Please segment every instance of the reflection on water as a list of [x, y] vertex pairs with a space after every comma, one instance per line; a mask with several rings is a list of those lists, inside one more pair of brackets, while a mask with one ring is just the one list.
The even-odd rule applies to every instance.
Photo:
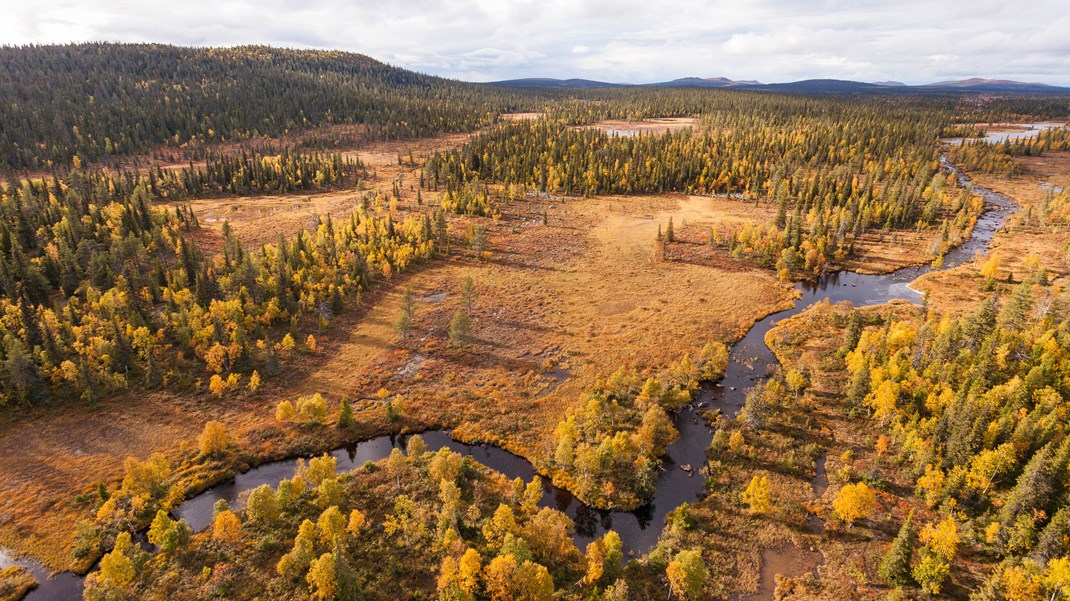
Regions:
[[1010, 129], [1007, 131], [1002, 131], [986, 132], [985, 137], [975, 138], [949, 138], [944, 140], [945, 143], [957, 145], [967, 142], [978, 142], [1001, 143], [1008, 140], [1012, 141], [1034, 137], [1044, 130], [1064, 127], [1065, 125], [1061, 123], [1037, 123], [1033, 124], [1023, 124], [1017, 126], [1025, 129]]

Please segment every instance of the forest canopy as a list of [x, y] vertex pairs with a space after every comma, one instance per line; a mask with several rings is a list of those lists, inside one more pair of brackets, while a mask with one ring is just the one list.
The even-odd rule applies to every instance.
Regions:
[[365, 140], [411, 138], [443, 132], [469, 131], [492, 121], [501, 112], [527, 107], [531, 94], [452, 81], [392, 67], [362, 55], [340, 52], [288, 50], [257, 46], [226, 48], [187, 48], [155, 44], [88, 44], [0, 48], [0, 69], [5, 81], [0, 96], [0, 170], [50, 171], [68, 166], [77, 157], [82, 163], [153, 151], [162, 146], [193, 150], [208, 144], [281, 136], [319, 126], [345, 124], [361, 126]]

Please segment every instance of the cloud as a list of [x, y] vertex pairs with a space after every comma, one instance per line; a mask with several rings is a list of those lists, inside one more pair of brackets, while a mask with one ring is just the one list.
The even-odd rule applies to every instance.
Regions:
[[1036, 80], [1070, 87], [1070, 19], [1062, 0], [1034, 0], [1027, 7], [1002, 0], [899, 0], [676, 0], [670, 4], [633, 0], [257, 0], [222, 2], [215, 0], [52, 0], [48, 2], [0, 0], [6, 26], [0, 31], [0, 43], [15, 44], [100, 40], [129, 42], [150, 41], [202, 46], [256, 43], [307, 48], [331, 48], [361, 52], [390, 63], [434, 74], [483, 81], [529, 76], [580, 77], [623, 82], [661, 81], [684, 76], [722, 76], [771, 82], [820, 77], [927, 82], [967, 76]]

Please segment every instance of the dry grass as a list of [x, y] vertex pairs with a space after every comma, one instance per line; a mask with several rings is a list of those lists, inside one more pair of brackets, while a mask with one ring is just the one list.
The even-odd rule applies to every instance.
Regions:
[[[706, 198], [614, 197], [554, 202], [549, 227], [536, 218], [506, 219], [492, 241], [496, 252], [489, 261], [427, 271], [418, 278], [420, 294], [445, 293], [446, 301], [422, 306], [417, 317], [421, 338], [402, 352], [384, 354], [365, 378], [364, 391], [381, 386], [413, 398], [413, 414], [431, 422], [456, 421], [463, 436], [496, 442], [528, 457], [537, 457], [564, 410], [601, 377], [624, 365], [642, 368], [663, 366], [711, 340], [729, 340], [739, 336], [760, 316], [787, 305], [792, 295], [768, 274], [753, 269], [732, 272], [658, 261], [654, 243], [657, 227], [672, 215], [688, 215], [691, 220], [717, 219], [719, 202]], [[466, 350], [448, 349], [445, 336], [450, 316], [458, 306], [459, 288], [467, 275], [474, 279], [478, 295], [473, 316], [476, 344]], [[569, 375], [560, 385], [544, 373], [552, 364]], [[414, 376], [404, 369], [415, 357], [422, 358]]]
[[872, 230], [862, 235], [855, 244], [855, 254], [847, 258], [838, 265], [844, 269], [865, 274], [879, 274], [888, 273], [904, 267], [928, 263], [932, 261], [934, 257], [930, 251], [933, 245], [940, 237], [939, 231], [925, 229], [920, 231], [914, 230], [905, 230], [887, 234]]
[[22, 598], [31, 590], [37, 586], [36, 582], [30, 574], [22, 568], [12, 566], [5, 569], [0, 569], [0, 601], [17, 601]]

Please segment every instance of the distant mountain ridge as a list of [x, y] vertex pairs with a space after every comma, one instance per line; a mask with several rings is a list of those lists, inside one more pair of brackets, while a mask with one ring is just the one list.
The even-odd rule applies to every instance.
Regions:
[[973, 92], [1000, 92], [1061, 94], [1070, 93], [1070, 87], [1060, 87], [1042, 83], [992, 79], [974, 78], [917, 85], [909, 85], [896, 81], [864, 82], [834, 79], [811, 79], [789, 82], [767, 84], [752, 80], [734, 80], [723, 77], [685, 77], [668, 81], [642, 84], [631, 84], [613, 83], [584, 79], [527, 78], [492, 82], [488, 85], [519, 88], [543, 87], [562, 88], [599, 88], [632, 86], [761, 89], [810, 93], [829, 93], [908, 92], [912, 91], [960, 93]]
[[1010, 80], [984, 79], [982, 78], [971, 78], [969, 79], [939, 82], [922, 87], [933, 87], [967, 89], [1002, 90], [1010, 91], [1019, 90], [1066, 90], [1068, 89], [1037, 82], [1022, 82]]
[[630, 85], [604, 82], [577, 78], [569, 79], [541, 78], [522, 78], [518, 79], [493, 82], [486, 84], [493, 86], [519, 88], [533, 88], [537, 87], [550, 88], [593, 88], [622, 87]]
[[726, 87], [749, 86], [759, 86], [764, 84], [754, 80], [737, 81], [722, 77], [703, 78], [695, 77], [685, 77], [666, 82], [650, 84], [645, 84], [652, 86], [675, 87]]

